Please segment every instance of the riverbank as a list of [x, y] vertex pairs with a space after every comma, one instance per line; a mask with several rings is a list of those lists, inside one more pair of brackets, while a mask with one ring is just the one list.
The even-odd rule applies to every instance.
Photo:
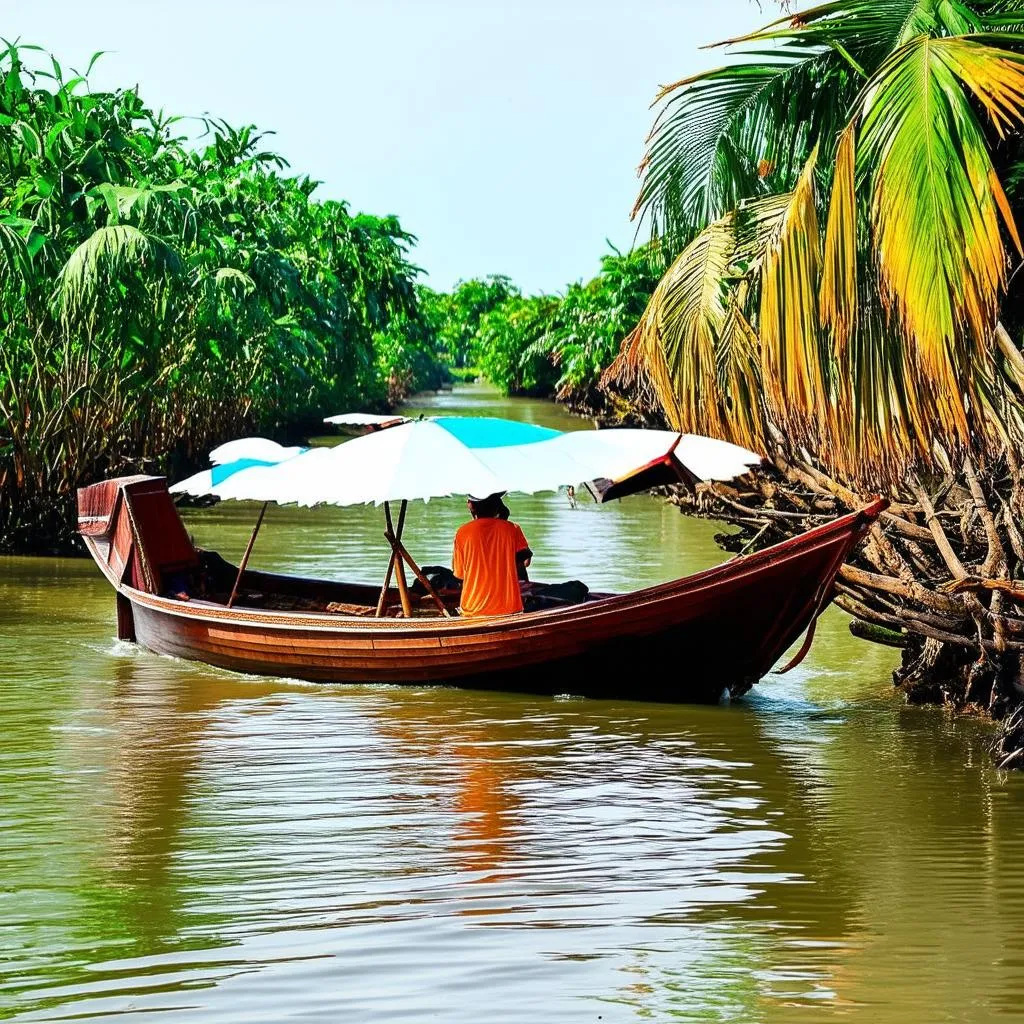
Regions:
[[[910, 704], [932, 704], [997, 725], [990, 751], [1001, 769], [1024, 767], [1024, 674], [1021, 667], [1023, 625], [1019, 596], [1012, 586], [987, 588], [990, 572], [1006, 576], [1007, 564], [980, 480], [968, 471], [964, 481], [950, 474], [933, 499], [920, 481], [914, 488], [918, 501], [895, 502], [840, 572], [836, 585], [835, 606], [851, 616], [850, 631], [866, 640], [899, 650], [902, 658], [891, 679]], [[702, 487], [697, 494], [679, 487], [672, 499], [683, 514], [709, 517], [731, 524], [738, 532], [716, 538], [726, 550], [758, 549], [793, 537], [871, 500], [838, 484], [804, 459], [794, 457], [780, 446], [765, 467], [742, 482]], [[1004, 500], [1001, 519], [1004, 529], [1014, 530], [1012, 517]], [[952, 573], [953, 585], [944, 582]]]

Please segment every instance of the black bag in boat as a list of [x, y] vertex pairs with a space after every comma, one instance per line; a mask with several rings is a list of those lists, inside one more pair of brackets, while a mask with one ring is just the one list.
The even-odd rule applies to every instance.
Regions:
[[[580, 581], [573, 580], [555, 584], [532, 582], [521, 583], [524, 610], [529, 612], [584, 603], [589, 595], [589, 587]], [[436, 592], [449, 595], [460, 593], [462, 584], [449, 568], [442, 566], [423, 566], [422, 571]], [[417, 579], [410, 586], [411, 591], [423, 596], [427, 591]]]
[[[461, 581], [453, 573], [451, 569], [443, 566], [423, 566], [421, 570], [436, 592], [461, 593]], [[419, 579], [415, 579], [410, 586], [410, 591], [422, 596], [426, 594], [426, 589]]]
[[524, 606], [524, 610], [528, 612], [580, 604], [586, 601], [589, 594], [589, 587], [580, 581], [573, 580], [554, 584], [532, 582], [523, 584], [521, 588]]

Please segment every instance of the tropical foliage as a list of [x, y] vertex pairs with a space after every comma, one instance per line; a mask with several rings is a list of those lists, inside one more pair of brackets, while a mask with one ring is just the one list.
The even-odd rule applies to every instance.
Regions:
[[436, 292], [424, 286], [420, 288], [420, 299], [426, 321], [437, 335], [439, 351], [449, 365], [461, 369], [470, 365], [477, 349], [476, 333], [482, 317], [507, 300], [520, 297], [520, 290], [505, 275], [491, 275], [485, 278], [459, 281], [450, 292]]
[[588, 283], [571, 285], [562, 297], [538, 346], [558, 367], [557, 396], [573, 405], [593, 411], [602, 407], [604, 401], [598, 387], [601, 377], [618, 352], [623, 339], [633, 328], [642, 314], [654, 289], [665, 269], [662, 245], [652, 244], [623, 254], [616, 250], [602, 257], [600, 273]]
[[561, 295], [547, 294], [526, 297], [504, 276], [460, 283], [450, 295], [421, 289], [421, 306], [441, 340], [439, 346], [456, 367], [470, 363], [507, 394], [553, 395], [582, 411], [601, 411], [610, 401], [598, 388], [601, 376], [615, 357], [623, 339], [636, 324], [665, 268], [661, 245], [654, 244], [624, 254], [614, 249], [601, 259], [601, 272], [588, 283], [573, 283]]
[[547, 396], [552, 393], [557, 377], [547, 352], [539, 343], [546, 335], [557, 314], [559, 303], [555, 297], [543, 295], [530, 297], [512, 296], [482, 316], [473, 340], [474, 358], [483, 375], [507, 394]]
[[622, 379], [641, 375], [657, 394], [675, 425], [765, 448], [774, 430], [801, 443], [843, 477], [875, 484], [898, 480], [907, 469], [966, 454], [992, 458], [1022, 438], [1019, 408], [1007, 399], [1005, 361], [1015, 359], [995, 329], [1012, 259], [1023, 256], [1011, 202], [1004, 189], [1008, 133], [1016, 131], [1024, 114], [1024, 57], [1019, 52], [1020, 3], [962, 3], [957, 0], [837, 0], [777, 22], [734, 43], [744, 47], [737, 62], [669, 86], [651, 136], [637, 208], [680, 254], [660, 284], [615, 372]]
[[0, 63], [0, 549], [29, 550], [68, 543], [74, 487], [108, 473], [168, 466], [169, 460], [197, 460], [214, 442], [240, 432], [286, 430], [353, 403], [380, 402], [437, 374], [436, 337], [421, 315], [409, 250], [413, 241], [394, 217], [354, 216], [343, 202], [316, 200], [314, 182], [285, 174], [285, 163], [255, 130], [207, 120], [199, 146], [182, 137], [180, 121], [151, 111], [135, 91], [93, 92], [85, 74], [69, 74], [35, 48], [10, 46]]
[[1024, 465], [1024, 360], [1018, 343], [1024, 325], [1015, 276], [1024, 256], [1017, 222], [1024, 206], [1021, 123], [1024, 116], [1024, 7], [1020, 0], [833, 0], [733, 41], [741, 49], [733, 63], [667, 87], [651, 136], [637, 208], [668, 247], [678, 253], [608, 377], [656, 398], [674, 426], [738, 441], [766, 453], [773, 468], [754, 475], [742, 489], [713, 486], [692, 503], [742, 526], [738, 545], [755, 545], [795, 534], [883, 489], [893, 504], [837, 581], [837, 601], [874, 637], [904, 649], [895, 681], [916, 701], [941, 701], [1004, 718], [999, 764], [1024, 766], [1024, 711], [1019, 684], [1024, 664]]

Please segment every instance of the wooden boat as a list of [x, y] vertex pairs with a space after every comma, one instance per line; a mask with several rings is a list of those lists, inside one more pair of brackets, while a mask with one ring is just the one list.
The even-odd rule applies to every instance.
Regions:
[[[162, 478], [138, 476], [111, 480], [78, 491], [79, 530], [89, 551], [116, 592], [118, 636], [157, 652], [241, 672], [327, 682], [449, 683], [483, 688], [681, 701], [718, 700], [725, 689], [737, 697], [763, 676], [813, 622], [830, 600], [836, 575], [845, 558], [885, 507], [883, 500], [777, 545], [678, 580], [626, 594], [592, 594], [581, 604], [487, 619], [446, 618], [427, 601], [408, 618], [372, 618], [379, 588], [243, 571], [236, 605], [226, 606], [236, 569], [215, 554], [195, 549]], [[206, 580], [204, 595], [180, 599], [167, 594], [183, 576], [199, 574]]]

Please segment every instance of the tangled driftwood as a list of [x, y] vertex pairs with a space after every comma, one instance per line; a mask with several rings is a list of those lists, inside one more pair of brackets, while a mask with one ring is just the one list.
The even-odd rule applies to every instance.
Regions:
[[[960, 711], [979, 712], [1003, 724], [994, 750], [1000, 767], [1024, 767], [1024, 547], [1020, 527], [1022, 500], [1020, 470], [1010, 455], [980, 473], [969, 459], [936, 479], [911, 478], [872, 532], [852, 562], [844, 566], [837, 583], [836, 604], [855, 617], [850, 629], [858, 636], [902, 649], [902, 662], [894, 681], [912, 702], [944, 703]], [[678, 493], [674, 499], [684, 510], [719, 519], [740, 527], [739, 533], [718, 536], [721, 546], [736, 551], [764, 546], [789, 537], [869, 500], [822, 472], [807, 454], [788, 451], [781, 440], [765, 469], [739, 485], [703, 485], [696, 494]]]

